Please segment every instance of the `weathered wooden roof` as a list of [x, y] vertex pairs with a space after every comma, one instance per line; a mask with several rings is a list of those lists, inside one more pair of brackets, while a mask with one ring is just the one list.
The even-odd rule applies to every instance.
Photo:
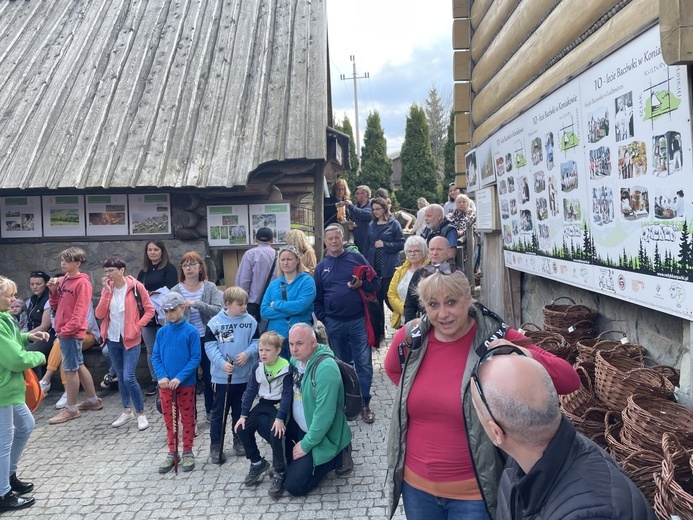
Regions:
[[328, 76], [326, 0], [33, 0], [18, 2], [0, 2], [0, 189], [37, 188], [223, 187], [245, 185], [250, 173], [265, 162], [295, 159], [324, 159], [326, 155], [326, 130], [328, 119]]

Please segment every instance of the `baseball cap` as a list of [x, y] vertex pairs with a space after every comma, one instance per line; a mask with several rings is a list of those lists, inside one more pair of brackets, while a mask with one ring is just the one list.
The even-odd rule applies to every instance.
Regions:
[[255, 237], [257, 241], [262, 242], [269, 242], [273, 240], [274, 236], [272, 229], [265, 227], [260, 227], [256, 232]]
[[175, 308], [180, 305], [184, 305], [185, 301], [184, 297], [180, 293], [171, 291], [165, 294], [162, 301], [162, 306], [164, 310], [171, 310]]

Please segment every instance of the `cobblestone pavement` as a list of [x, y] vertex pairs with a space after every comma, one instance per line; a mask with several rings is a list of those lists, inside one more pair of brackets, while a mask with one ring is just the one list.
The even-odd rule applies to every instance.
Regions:
[[[366, 519], [387, 517], [386, 496], [384, 488], [386, 473], [386, 442], [395, 390], [382, 368], [386, 348], [373, 352], [374, 374], [371, 406], [376, 416], [375, 424], [367, 425], [360, 419], [352, 422], [354, 473], [345, 479], [336, 478], [333, 473], [314, 491], [306, 497], [295, 498], [286, 495], [276, 501], [267, 495], [269, 481], [267, 476], [259, 486], [250, 488], [243, 485], [249, 462], [244, 458], [235, 457], [227, 442], [228, 463], [219, 466], [208, 463], [208, 424], [202, 419], [199, 424], [199, 435], [195, 440], [196, 468], [188, 473], [158, 475], [158, 466], [166, 454], [166, 436], [162, 418], [156, 410], [153, 398], [146, 398], [145, 407], [150, 424], [149, 429], [139, 432], [135, 421], [117, 429], [110, 426], [122, 411], [118, 391], [104, 396], [104, 410], [83, 412], [82, 418], [60, 425], [48, 425], [47, 420], [56, 413], [54, 405], [60, 396], [59, 390], [52, 390], [36, 414], [36, 426], [20, 464], [18, 477], [34, 482], [36, 503], [32, 508], [14, 513], [5, 513], [2, 518], [49, 518], [53, 520], [191, 518], [220, 519], [310, 519], [343, 518]], [[260, 440], [261, 451], [266, 458], [272, 460], [268, 445]], [[396, 519], [404, 518], [401, 505]], [[201, 395], [197, 407], [203, 409]]]

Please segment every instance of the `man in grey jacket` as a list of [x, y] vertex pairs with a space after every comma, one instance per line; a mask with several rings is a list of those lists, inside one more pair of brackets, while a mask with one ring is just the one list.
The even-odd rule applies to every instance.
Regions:
[[655, 520], [656, 516], [644, 496], [610, 456], [595, 443], [576, 432], [570, 421], [561, 414], [557, 394], [551, 379], [541, 364], [519, 352], [503, 345], [495, 356], [492, 349], [479, 360], [472, 377], [472, 401], [485, 431], [494, 444], [510, 456], [502, 476], [498, 494], [497, 519], [549, 519], [553, 520], [608, 519]]

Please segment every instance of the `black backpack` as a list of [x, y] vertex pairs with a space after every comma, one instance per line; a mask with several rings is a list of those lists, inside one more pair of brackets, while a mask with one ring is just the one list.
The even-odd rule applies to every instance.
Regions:
[[[358, 377], [354, 367], [335, 357], [334, 359], [339, 369], [343, 384], [344, 394], [344, 406], [343, 411], [346, 416], [347, 420], [354, 420], [359, 416], [362, 406], [362, 396]], [[322, 359], [334, 357], [327, 354], [320, 354], [316, 359], [311, 370], [312, 397], [316, 398], [316, 391], [315, 372]]]

